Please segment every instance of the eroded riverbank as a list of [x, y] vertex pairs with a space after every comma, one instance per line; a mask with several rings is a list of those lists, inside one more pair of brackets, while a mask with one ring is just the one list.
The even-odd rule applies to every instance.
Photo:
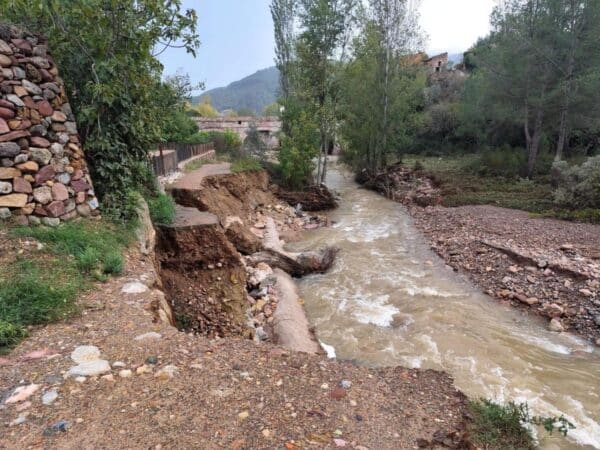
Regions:
[[334, 347], [338, 357], [377, 366], [403, 365], [444, 370], [454, 376], [457, 387], [472, 397], [484, 396], [499, 400], [527, 401], [534, 413], [549, 415], [563, 414], [577, 425], [577, 429], [570, 432], [570, 440], [539, 434], [543, 448], [600, 448], [600, 357], [597, 349], [583, 340], [568, 334], [550, 332], [541, 318], [532, 317], [508, 306], [492, 301], [451, 270], [433, 253], [403, 207], [375, 193], [360, 188], [348, 177], [339, 172], [330, 172], [329, 185], [341, 192], [342, 200], [339, 209], [329, 214], [334, 226], [313, 231], [296, 245], [300, 248], [317, 246], [325, 242], [342, 248], [335, 265], [328, 274], [308, 276], [299, 283], [309, 318], [323, 342]]

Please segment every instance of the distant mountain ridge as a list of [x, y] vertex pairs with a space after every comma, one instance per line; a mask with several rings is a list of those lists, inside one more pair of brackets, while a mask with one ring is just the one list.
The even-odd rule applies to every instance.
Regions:
[[210, 96], [213, 107], [219, 111], [229, 109], [238, 110], [247, 108], [260, 115], [265, 107], [276, 100], [279, 87], [279, 70], [275, 67], [271, 67], [266, 69], [260, 70], [255, 73], [240, 80], [233, 82], [227, 86], [211, 89], [198, 96], [192, 97], [192, 103], [195, 104], [201, 103], [205, 97]]

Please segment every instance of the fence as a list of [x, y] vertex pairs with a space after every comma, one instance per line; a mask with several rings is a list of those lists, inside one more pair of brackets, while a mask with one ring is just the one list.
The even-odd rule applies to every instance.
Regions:
[[178, 170], [179, 163], [196, 156], [214, 153], [213, 143], [199, 144], [166, 143], [160, 144], [157, 150], [154, 150], [149, 153], [151, 165], [156, 176], [163, 176], [172, 173]]

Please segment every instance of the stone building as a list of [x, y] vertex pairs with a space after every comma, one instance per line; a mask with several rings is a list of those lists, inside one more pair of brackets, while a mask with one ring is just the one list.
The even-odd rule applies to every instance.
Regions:
[[445, 71], [448, 65], [449, 60], [447, 52], [440, 54], [436, 55], [429, 58], [424, 62], [429, 69], [431, 73], [439, 73]]
[[18, 223], [56, 225], [62, 220], [69, 220], [79, 216], [88, 216], [97, 214], [98, 203], [93, 189], [72, 110], [68, 101], [64, 85], [54, 61], [49, 53], [46, 40], [17, 28], [0, 23], [0, 219], [12, 218]]

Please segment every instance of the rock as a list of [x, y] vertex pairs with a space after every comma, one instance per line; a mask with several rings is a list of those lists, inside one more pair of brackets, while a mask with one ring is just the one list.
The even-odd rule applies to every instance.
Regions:
[[176, 374], [178, 370], [178, 368], [174, 365], [168, 365], [158, 371], [155, 375], [156, 378], [163, 380], [167, 380], [173, 378]]
[[51, 426], [45, 429], [43, 433], [44, 436], [50, 436], [56, 433], [61, 432], [66, 432], [70, 427], [70, 423], [64, 420], [62, 420], [55, 423]]
[[560, 250], [566, 251], [570, 251], [574, 249], [574, 246], [571, 244], [567, 243], [560, 245]]
[[28, 384], [30, 385], [21, 386], [17, 387], [9, 397], [5, 400], [5, 404], [11, 404], [21, 402], [26, 400], [37, 391], [41, 386], [37, 384]]
[[47, 117], [51, 116], [54, 112], [53, 108], [47, 100], [39, 101], [36, 105], [37, 109], [41, 115]]
[[564, 331], [564, 327], [561, 321], [557, 318], [553, 318], [550, 322], [548, 327], [550, 331], [557, 332], [562, 332]]
[[564, 309], [559, 305], [555, 303], [549, 303], [551, 304], [546, 304], [543, 309], [547, 316], [553, 318], [557, 318], [563, 316], [564, 312]]
[[85, 345], [87, 346], [79, 346], [75, 348], [71, 354], [71, 358], [75, 363], [80, 364], [85, 362], [92, 361], [100, 359], [101, 353], [97, 346]]
[[4, 120], [8, 120], [14, 118], [15, 114], [13, 110], [8, 108], [2, 107], [0, 107], [0, 118], [2, 118]]
[[39, 171], [35, 176], [35, 182], [38, 184], [42, 184], [46, 182], [47, 181], [52, 180], [55, 176], [55, 171], [51, 164], [46, 166], [42, 167]]
[[257, 338], [261, 341], [265, 341], [268, 340], [268, 334], [264, 331], [263, 327], [257, 327], [255, 331], [256, 333]]
[[119, 372], [119, 376], [122, 378], [130, 378], [132, 375], [132, 371], [128, 369], [124, 369], [120, 371]]
[[21, 108], [25, 107], [25, 105], [19, 96], [13, 94], [10, 94], [6, 95], [6, 100], [7, 100], [16, 106]]
[[39, 170], [39, 166], [37, 162], [33, 161], [26, 161], [17, 165], [17, 169], [21, 170], [22, 172], [29, 173], [34, 173], [38, 171]]
[[110, 372], [111, 368], [109, 363], [105, 360], [99, 359], [90, 361], [86, 361], [78, 365], [71, 368], [67, 373], [67, 377], [72, 376], [84, 376], [95, 376], [100, 375], [104, 373]]
[[150, 365], [154, 365], [158, 364], [158, 357], [156, 356], [150, 356], [146, 358], [145, 363]]
[[52, 153], [46, 148], [42, 148], [30, 147], [30, 155], [33, 160], [43, 165], [47, 165], [50, 161], [52, 157]]
[[537, 265], [538, 267], [543, 269], [543, 268], [547, 267], [548, 263], [547, 261], [542, 259], [537, 261]]
[[51, 192], [52, 190], [52, 198], [56, 201], [63, 201], [68, 199], [69, 195], [66, 186], [61, 183], [55, 183], [52, 187]]
[[43, 217], [41, 220], [42, 224], [51, 227], [57, 227], [60, 223], [60, 219], [58, 218]]
[[[149, 255], [153, 253], [156, 241], [156, 232], [152, 223], [148, 206], [146, 201], [140, 196], [136, 210], [139, 223], [138, 227], [136, 229], [136, 237], [139, 244], [140, 252], [144, 255]], [[85, 208], [85, 211], [80, 212], [80, 215], [85, 216], [82, 212], [86, 212], [89, 207], [88, 205], [82, 205], [82, 208]]]
[[250, 414], [249, 413], [248, 411], [243, 411], [239, 413], [238, 416], [241, 420], [244, 420], [248, 418]]
[[61, 201], [52, 201], [47, 207], [46, 205], [46, 209], [51, 217], [59, 217], [64, 215], [66, 211], [64, 203]]
[[10, 132], [11, 129], [8, 124], [4, 119], [5, 118], [0, 117], [0, 134], [4, 134]]
[[16, 426], [25, 423], [28, 413], [25, 413], [21, 414], [14, 420], [8, 425], [12, 426]]
[[135, 282], [130, 282], [123, 285], [121, 292], [128, 294], [136, 294], [143, 293], [148, 291], [148, 287], [144, 284], [138, 281], [133, 281]]
[[336, 400], [340, 400], [347, 396], [347, 393], [345, 389], [341, 388], [336, 388], [330, 392], [330, 397]]
[[13, 208], [22, 208], [26, 206], [28, 197], [27, 194], [16, 194], [11, 194], [0, 196], [0, 208], [4, 207]]
[[593, 296], [593, 294], [591, 290], [584, 288], [580, 289], [579, 288], [579, 292], [583, 295], [587, 297], [589, 297]]
[[38, 136], [32, 136], [30, 139], [30, 145], [34, 147], [47, 148], [51, 146], [50, 142], [46, 139], [42, 137]]
[[0, 220], [6, 220], [10, 218], [12, 214], [9, 208], [0, 208]]
[[148, 366], [144, 364], [136, 369], [136, 374], [140, 375], [153, 372], [152, 371], [152, 369]]
[[340, 383], [340, 387], [341, 387], [345, 389], [350, 389], [351, 385], [352, 385], [351, 381], [347, 380], [342, 380]]
[[31, 183], [30, 183], [23, 178], [21, 177], [17, 177], [13, 179], [13, 188], [14, 192], [20, 193], [31, 194], [32, 192], [32, 188]]
[[22, 79], [22, 85], [27, 91], [28, 92], [33, 95], [41, 95], [42, 93], [42, 89], [37, 85], [26, 79]]
[[64, 153], [64, 146], [59, 143], [55, 142], [50, 145], [50, 150], [52, 153], [54, 155], [61, 158]]
[[528, 297], [525, 295], [520, 293], [516, 293], [512, 296], [522, 303], [526, 304], [530, 306], [539, 303], [538, 299], [534, 297]]
[[152, 340], [161, 339], [161, 334], [154, 332], [149, 332], [137, 336], [133, 339], [137, 341], [148, 340]]
[[594, 315], [594, 323], [598, 326], [600, 327], [600, 315], [596, 315], [595, 317]]
[[33, 196], [36, 202], [44, 205], [49, 204], [52, 200], [52, 192], [51, 188], [46, 186], [42, 186], [33, 190]]
[[10, 167], [0, 167], [0, 180], [11, 180], [14, 178], [21, 176], [21, 171], [17, 169]]
[[43, 396], [42, 397], [42, 403], [45, 405], [50, 405], [58, 398], [58, 394], [56, 390], [52, 390], [45, 392]]
[[336, 447], [346, 447], [347, 442], [345, 440], [336, 438], [332, 440], [333, 441]]
[[0, 181], [0, 194], [8, 194], [12, 192], [13, 188], [12, 183], [8, 182]]

